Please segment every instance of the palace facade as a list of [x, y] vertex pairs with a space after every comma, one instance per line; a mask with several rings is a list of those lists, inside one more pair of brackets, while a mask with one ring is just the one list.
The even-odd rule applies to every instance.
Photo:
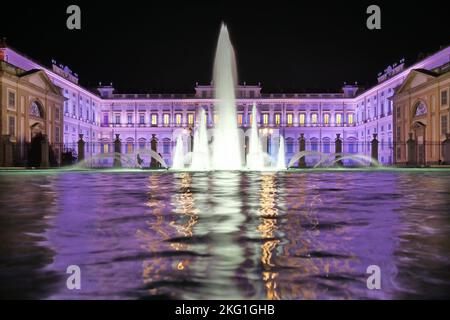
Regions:
[[[357, 84], [345, 84], [340, 93], [272, 94], [263, 92], [261, 85], [238, 85], [236, 102], [238, 115], [236, 120], [244, 135], [250, 131], [252, 105], [256, 103], [258, 115], [257, 119], [260, 129], [264, 149], [271, 155], [277, 155], [280, 134], [285, 138], [287, 161], [299, 151], [299, 137], [304, 136], [307, 150], [334, 154], [334, 142], [338, 133], [343, 142], [343, 152], [371, 156], [371, 143], [375, 134], [379, 142], [378, 161], [387, 165], [395, 163], [395, 138], [404, 139], [404, 135], [395, 135], [393, 95], [417, 70], [432, 70], [449, 63], [450, 47], [447, 47], [408, 67], [403, 60], [389, 67], [378, 75], [378, 84], [366, 90], [361, 90]], [[198, 121], [197, 116], [200, 107], [206, 110], [207, 123], [212, 136], [214, 123], [219, 120], [214, 113], [214, 95], [212, 85], [196, 85], [193, 94], [116, 94], [112, 85], [99, 85], [95, 92], [78, 85], [78, 76], [69, 69], [52, 61], [52, 67], [48, 68], [36, 62], [3, 43], [0, 47], [0, 60], [25, 71], [42, 70], [54, 85], [60, 88], [64, 99], [61, 113], [63, 117], [61, 150], [77, 150], [77, 142], [81, 134], [86, 144], [86, 158], [111, 152], [117, 134], [121, 142], [122, 153], [132, 155], [139, 149], [149, 149], [152, 138], [158, 141], [158, 152], [167, 163], [171, 164], [174, 143], [179, 135], [183, 135], [186, 152], [190, 150], [192, 131]], [[47, 133], [51, 137], [50, 141], [57, 143], [59, 134], [54, 123]], [[2, 94], [6, 95], [12, 87], [2, 82]], [[305, 160], [310, 166], [319, 160], [312, 155]], [[29, 110], [31, 101], [24, 98], [24, 110]], [[440, 133], [448, 133], [448, 119], [445, 127], [441, 125]], [[2, 137], [19, 133], [2, 130]], [[22, 128], [26, 131], [32, 130], [27, 122]], [[443, 135], [434, 135], [438, 142], [443, 140]], [[8, 103], [2, 98], [2, 111]], [[2, 114], [2, 124], [10, 121], [4, 119]]]

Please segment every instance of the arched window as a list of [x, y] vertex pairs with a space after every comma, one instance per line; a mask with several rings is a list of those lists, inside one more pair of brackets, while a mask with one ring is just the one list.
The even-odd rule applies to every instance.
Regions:
[[347, 141], [346, 146], [347, 144], [347, 152], [350, 153], [358, 153], [358, 147], [357, 140], [354, 138], [348, 138]]
[[127, 138], [126, 143], [126, 153], [130, 154], [134, 152], [134, 139], [130, 138]]
[[145, 149], [146, 143], [146, 139], [144, 138], [140, 138], [138, 141], [139, 149]]
[[311, 138], [310, 142], [311, 146], [311, 151], [317, 152], [318, 150], [318, 139], [316, 138]]
[[331, 142], [330, 138], [324, 138], [323, 141], [323, 152], [326, 153], [330, 153], [330, 150]]
[[290, 137], [286, 138], [286, 152], [290, 154], [293, 153], [294, 149], [294, 139]]
[[419, 101], [415, 106], [415, 115], [416, 117], [421, 116], [427, 114], [427, 108], [424, 102], [423, 101]]
[[170, 154], [170, 152], [171, 140], [169, 138], [165, 138], [164, 140], [163, 138], [163, 153], [166, 154]]
[[37, 118], [44, 118], [44, 114], [42, 105], [37, 101], [33, 101], [31, 104], [29, 112], [30, 115]]

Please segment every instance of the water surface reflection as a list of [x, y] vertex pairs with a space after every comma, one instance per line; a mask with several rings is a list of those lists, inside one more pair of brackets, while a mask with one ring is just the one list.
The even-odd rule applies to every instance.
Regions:
[[[254, 172], [114, 173], [0, 174], [1, 265], [2, 297], [90, 299], [107, 298], [258, 299], [331, 299], [448, 298], [450, 287], [449, 235], [450, 172], [393, 172], [318, 172], [258, 173]], [[82, 272], [82, 291], [70, 291], [65, 288], [66, 267], [72, 264], [80, 265]], [[366, 267], [374, 263], [382, 269], [382, 291], [371, 291], [366, 288]]]

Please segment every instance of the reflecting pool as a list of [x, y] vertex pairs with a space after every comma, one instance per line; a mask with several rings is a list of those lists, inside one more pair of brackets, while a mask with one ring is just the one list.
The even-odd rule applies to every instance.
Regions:
[[[318, 170], [278, 172], [194, 172], [104, 171], [42, 171], [0, 172], [0, 297], [46, 299], [352, 299], [450, 298], [450, 170]], [[68, 290], [66, 269], [70, 264], [81, 267], [81, 290]], [[368, 290], [366, 268], [374, 264], [381, 268], [381, 290]]]

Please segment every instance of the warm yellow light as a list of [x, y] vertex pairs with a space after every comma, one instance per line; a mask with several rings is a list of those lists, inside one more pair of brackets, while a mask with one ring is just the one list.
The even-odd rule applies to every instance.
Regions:
[[237, 118], [238, 122], [238, 125], [241, 126], [243, 122], [243, 115], [242, 114], [238, 114]]
[[278, 127], [280, 125], [281, 121], [281, 115], [279, 114], [275, 114], [275, 123]]
[[287, 122], [288, 126], [292, 126], [293, 122], [293, 115], [292, 113], [288, 113], [287, 116]]
[[128, 144], [127, 142], [127, 153], [130, 154], [133, 152], [133, 145], [130, 141]]
[[181, 123], [182, 115], [180, 114], [176, 114], [175, 118], [176, 124], [177, 126], [181, 125]]
[[194, 125], [194, 114], [188, 114], [188, 124], [190, 125]]
[[269, 115], [267, 114], [263, 114], [263, 123], [264, 125], [268, 125], [269, 121]]
[[348, 122], [349, 124], [353, 124], [353, 114], [351, 113], [349, 114], [348, 115]]
[[305, 113], [304, 115], [303, 113], [299, 115], [299, 122], [302, 127], [305, 123]]
[[164, 125], [167, 126], [170, 124], [170, 115], [168, 114], [164, 114], [163, 117]]

